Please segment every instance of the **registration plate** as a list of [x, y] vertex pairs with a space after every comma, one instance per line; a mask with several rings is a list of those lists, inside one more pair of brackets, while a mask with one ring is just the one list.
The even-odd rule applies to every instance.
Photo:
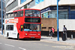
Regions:
[[36, 37], [32, 37], [30, 38], [34, 38]]
[[37, 35], [35, 34], [29, 34], [32, 35]]

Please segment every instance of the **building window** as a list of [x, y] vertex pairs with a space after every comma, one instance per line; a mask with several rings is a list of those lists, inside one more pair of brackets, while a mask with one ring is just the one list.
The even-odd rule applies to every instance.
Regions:
[[[57, 11], [50, 11], [46, 12], [42, 14], [42, 18], [57, 18]], [[68, 11], [59, 11], [59, 19], [68, 19]]]
[[49, 12], [46, 12], [42, 14], [42, 18], [49, 18]]
[[49, 14], [49, 18], [57, 18], [57, 11], [50, 11]]
[[24, 8], [27, 8], [27, 5], [24, 5]]
[[59, 19], [68, 19], [68, 11], [59, 11]]

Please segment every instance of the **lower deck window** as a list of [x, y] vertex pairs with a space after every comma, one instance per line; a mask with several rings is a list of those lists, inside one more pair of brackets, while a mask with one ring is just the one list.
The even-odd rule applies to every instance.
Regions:
[[6, 30], [13, 30], [13, 25], [7, 25], [6, 28]]

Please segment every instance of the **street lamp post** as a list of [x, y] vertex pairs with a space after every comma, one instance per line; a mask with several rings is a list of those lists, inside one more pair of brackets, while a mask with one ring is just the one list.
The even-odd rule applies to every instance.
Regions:
[[2, 36], [3, 34], [3, 0], [1, 0], [1, 24]]
[[58, 6], [59, 0], [57, 0], [57, 41], [59, 41], [59, 20], [58, 9], [59, 7]]

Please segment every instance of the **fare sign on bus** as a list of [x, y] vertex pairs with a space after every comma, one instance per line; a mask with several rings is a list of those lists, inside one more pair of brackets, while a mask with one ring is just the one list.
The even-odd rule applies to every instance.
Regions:
[[6, 18], [5, 23], [18, 23], [18, 19], [17, 18], [15, 19], [7, 19]]

